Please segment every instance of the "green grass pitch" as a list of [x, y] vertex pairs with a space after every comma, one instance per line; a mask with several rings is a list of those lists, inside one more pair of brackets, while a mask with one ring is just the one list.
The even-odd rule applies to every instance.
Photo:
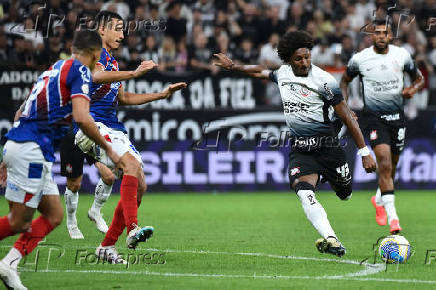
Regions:
[[[383, 266], [378, 258], [374, 263], [373, 244], [381, 237], [388, 234], [388, 226], [380, 227], [375, 223], [374, 210], [370, 202], [371, 192], [354, 192], [352, 199], [346, 202], [340, 201], [334, 194], [323, 192], [318, 195], [318, 200], [322, 203], [339, 238], [347, 248], [348, 254], [342, 258], [318, 253], [314, 245], [318, 235], [306, 219], [297, 197], [292, 193], [275, 193], [171, 194], [149, 194], [144, 197], [139, 213], [140, 225], [153, 225], [156, 230], [152, 239], [140, 245], [136, 251], [126, 249], [124, 233], [116, 245], [120, 252], [129, 255], [130, 265], [109, 265], [96, 261], [92, 254], [104, 237], [87, 218], [87, 211], [92, 202], [93, 195], [80, 195], [78, 215], [79, 226], [85, 236], [85, 240], [71, 240], [67, 234], [65, 222], [51, 233], [48, 237], [20, 267], [23, 284], [30, 289], [268, 289], [382, 289], [436, 289], [436, 259], [432, 259], [430, 264], [426, 264], [427, 250], [435, 250], [429, 254], [436, 258], [436, 234], [435, 228], [436, 194], [430, 191], [397, 191], [397, 208], [405, 236], [410, 242], [415, 252], [407, 264]], [[103, 209], [105, 219], [109, 222], [120, 195], [113, 195]], [[17, 237], [10, 237], [0, 242], [0, 257], [4, 256]], [[6, 201], [0, 197], [0, 215], [7, 213]], [[358, 264], [365, 259], [367, 264]]]

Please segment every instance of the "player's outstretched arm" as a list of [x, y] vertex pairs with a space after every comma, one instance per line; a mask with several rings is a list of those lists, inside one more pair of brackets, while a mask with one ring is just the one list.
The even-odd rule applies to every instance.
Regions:
[[94, 83], [109, 83], [122, 81], [130, 79], [139, 77], [151, 70], [155, 69], [158, 65], [151, 60], [149, 61], [142, 61], [140, 65], [136, 69], [132, 71], [105, 71], [103, 66], [100, 64], [98, 62], [92, 74], [92, 78]]
[[80, 97], [72, 98], [72, 114], [74, 119], [84, 133], [86, 135], [97, 144], [100, 145], [103, 150], [105, 150], [110, 159], [116, 164], [119, 164], [120, 157], [113, 151], [111, 147], [105, 139], [100, 133], [93, 119], [89, 113], [89, 107], [90, 105], [88, 100]]
[[349, 108], [344, 100], [343, 100], [334, 107], [336, 114], [340, 117], [342, 121], [347, 127], [352, 137], [356, 144], [359, 149], [358, 154], [362, 156], [362, 160], [363, 166], [368, 173], [375, 171], [377, 167], [376, 163], [370, 154], [369, 150], [366, 146], [362, 133], [357, 122], [353, 117], [351, 112]]
[[187, 84], [184, 82], [180, 82], [178, 83], [172, 84], [159, 93], [152, 93], [140, 94], [125, 92], [123, 87], [119, 90], [118, 95], [118, 100], [120, 105], [138, 105], [147, 103], [158, 100], [167, 98], [177, 91], [187, 87]]
[[214, 58], [213, 64], [227, 70], [236, 71], [244, 73], [252, 77], [263, 79], [270, 79], [271, 70], [267, 69], [260, 65], [242, 65], [236, 64], [226, 55], [222, 53], [213, 54]]

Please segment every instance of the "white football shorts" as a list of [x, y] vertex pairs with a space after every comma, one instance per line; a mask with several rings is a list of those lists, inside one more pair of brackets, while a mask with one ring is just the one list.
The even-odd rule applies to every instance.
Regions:
[[5, 198], [10, 201], [24, 204], [28, 207], [33, 208], [37, 208], [43, 195], [59, 195], [58, 187], [53, 180], [51, 169], [53, 163], [46, 161], [38, 144], [34, 142], [28, 142], [18, 143], [8, 139], [3, 149], [3, 159], [6, 165], [7, 171], [7, 185], [5, 193]]
[[[95, 122], [99, 130], [101, 135], [108, 141], [114, 151], [121, 157], [127, 152], [134, 156], [142, 166], [143, 164], [141, 156], [134, 146], [130, 141], [127, 134], [126, 134], [121, 131], [110, 128], [99, 122]], [[111, 169], [114, 169], [114, 164], [111, 159], [107, 156], [106, 152], [98, 145], [97, 145], [90, 139], [84, 134], [82, 130], [79, 130], [76, 134], [75, 138], [75, 142], [78, 146], [83, 152], [87, 153], [93, 157], [98, 161], [104, 164]]]

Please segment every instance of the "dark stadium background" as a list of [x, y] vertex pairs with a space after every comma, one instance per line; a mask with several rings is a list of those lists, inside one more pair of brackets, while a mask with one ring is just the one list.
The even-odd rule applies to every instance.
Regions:
[[[150, 59], [160, 64], [158, 70], [124, 83], [125, 89], [132, 92], [158, 92], [170, 82], [186, 81], [190, 87], [168, 99], [144, 106], [120, 108], [119, 118], [124, 122], [132, 139], [143, 157], [149, 191], [223, 191], [288, 190], [286, 173], [288, 148], [285, 142], [259, 145], [262, 134], [279, 136], [286, 128], [282, 114], [279, 92], [273, 84], [218, 70], [211, 62], [213, 53], [224, 52], [237, 61], [249, 64], [262, 64], [272, 69], [279, 66], [280, 62], [274, 50], [280, 36], [288, 30], [305, 29], [314, 36], [317, 44], [312, 51], [312, 61], [333, 74], [339, 80], [351, 55], [371, 45], [370, 35], [365, 30], [365, 26], [375, 17], [387, 17], [393, 22], [395, 38], [394, 44], [402, 46], [412, 54], [426, 80], [425, 89], [406, 104], [406, 114], [409, 119], [407, 131], [407, 146], [401, 158], [397, 175], [397, 188], [402, 189], [431, 189], [436, 187], [436, 37], [436, 1], [347, 1], [321, 0], [317, 1], [253, 0], [220, 1], [216, 0], [180, 1], [161, 1], [157, 0], [121, 1], [47, 0], [49, 1], [0, 1], [0, 128], [2, 135], [10, 128], [14, 112], [28, 93], [39, 72], [57, 60], [69, 57], [73, 33], [81, 24], [92, 19], [100, 9], [116, 10], [127, 22], [124, 43], [114, 54], [121, 70], [135, 69], [141, 59]], [[375, 175], [366, 175], [360, 168], [359, 159], [355, 159], [355, 145], [345, 139], [346, 149], [354, 174], [355, 189], [375, 189]], [[95, 168], [86, 166], [82, 192], [93, 192], [98, 178]], [[358, 83], [354, 80], [349, 105], [358, 112], [363, 106]], [[61, 187], [65, 185], [65, 179], [59, 176], [59, 162], [54, 167], [56, 181]]]

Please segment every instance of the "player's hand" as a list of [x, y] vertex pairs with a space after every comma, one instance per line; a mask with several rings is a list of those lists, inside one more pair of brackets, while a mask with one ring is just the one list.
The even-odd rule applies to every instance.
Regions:
[[154, 69], [154, 68], [158, 67], [158, 64], [154, 63], [154, 62], [150, 60], [148, 61], [142, 61], [140, 65], [138, 66], [134, 72], [134, 76], [137, 77], [141, 76], [147, 72]]
[[213, 64], [219, 67], [221, 67], [228, 70], [231, 70], [234, 64], [232, 60], [226, 55], [222, 53], [212, 55], [214, 56]]
[[350, 113], [353, 119], [357, 121], [358, 119], [357, 115], [354, 111], [350, 110]]
[[375, 161], [371, 155], [366, 155], [368, 156], [362, 156], [362, 163], [364, 168], [367, 173], [371, 173], [376, 171], [377, 167], [377, 165]]
[[0, 165], [0, 187], [6, 187], [7, 173], [6, 165], [3, 161]]
[[402, 94], [404, 98], [409, 99], [413, 97], [416, 93], [418, 90], [414, 87], [408, 87], [404, 89], [403, 88]]
[[163, 99], [164, 98], [168, 98], [170, 96], [175, 92], [179, 90], [187, 87], [187, 84], [184, 82], [180, 82], [178, 83], [172, 84], [165, 88], [162, 92], [164, 95]]

